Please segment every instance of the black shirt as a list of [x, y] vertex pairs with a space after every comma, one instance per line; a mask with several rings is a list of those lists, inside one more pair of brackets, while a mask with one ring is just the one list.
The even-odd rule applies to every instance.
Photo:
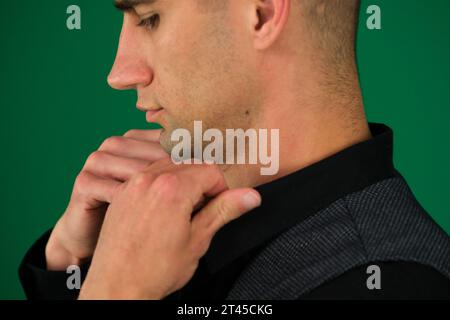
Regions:
[[[200, 261], [199, 266], [193, 277], [185, 287], [165, 298], [169, 300], [220, 300], [226, 298], [234, 283], [245, 268], [266, 244], [291, 227], [307, 219], [340, 198], [380, 181], [397, 175], [393, 162], [393, 135], [391, 129], [383, 125], [371, 124], [372, 139], [355, 145], [313, 165], [282, 178], [256, 188], [262, 197], [262, 206], [227, 225], [216, 234], [207, 253]], [[303, 299], [420, 299], [435, 298], [450, 299], [450, 282], [446, 277], [430, 267], [418, 264], [405, 262], [374, 262], [370, 265], [377, 264], [383, 272], [383, 290], [368, 290], [366, 283], [368, 276], [366, 270], [368, 265], [351, 270], [298, 298]], [[40, 238], [27, 253], [20, 267], [20, 277], [27, 297], [33, 299], [76, 299], [78, 291], [67, 290], [66, 282], [68, 273], [46, 271], [45, 248], [50, 231]], [[82, 269], [83, 279], [89, 266], [85, 265]]]

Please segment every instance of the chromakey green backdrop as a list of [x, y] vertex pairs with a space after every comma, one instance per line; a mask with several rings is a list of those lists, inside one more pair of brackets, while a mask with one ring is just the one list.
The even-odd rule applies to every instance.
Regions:
[[[89, 153], [96, 149], [104, 138], [122, 134], [130, 128], [148, 128], [143, 115], [134, 106], [136, 98], [134, 92], [117, 92], [107, 86], [106, 77], [114, 58], [122, 17], [112, 6], [112, 0], [51, 0], [0, 1], [0, 119], [1, 141], [0, 173], [1, 177], [0, 226], [1, 263], [0, 272], [0, 299], [24, 298], [16, 272], [22, 256], [36, 238], [53, 225], [66, 207], [74, 179]], [[450, 0], [375, 0], [363, 1], [358, 42], [358, 59], [366, 107], [370, 121], [387, 123], [395, 130], [395, 163], [410, 184], [416, 196], [429, 213], [446, 231], [450, 233], [450, 172], [449, 127], [450, 82]], [[370, 31], [366, 28], [366, 8], [371, 4], [379, 5], [382, 13], [382, 30]], [[66, 28], [66, 8], [73, 3], [81, 8], [81, 30], [71, 31]]]

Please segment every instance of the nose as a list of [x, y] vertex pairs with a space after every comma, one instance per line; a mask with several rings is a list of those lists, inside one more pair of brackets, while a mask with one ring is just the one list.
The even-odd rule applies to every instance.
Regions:
[[129, 17], [125, 14], [117, 52], [115, 61], [107, 79], [109, 85], [113, 88], [118, 90], [135, 89], [138, 87], [145, 87], [151, 84], [153, 77], [153, 71], [148, 62], [148, 57], [142, 45], [144, 41], [140, 38], [140, 34], [139, 30], [136, 30], [136, 23], [132, 22], [133, 17]]
[[153, 76], [152, 72], [142, 63], [136, 60], [135, 56], [125, 55], [120, 56], [118, 55], [115, 61], [111, 71], [107, 79], [109, 86], [117, 90], [135, 89], [139, 86], [140, 87], [146, 87], [152, 82]]

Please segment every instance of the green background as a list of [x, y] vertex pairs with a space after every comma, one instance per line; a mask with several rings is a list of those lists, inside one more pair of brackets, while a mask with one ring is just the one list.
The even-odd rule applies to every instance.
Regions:
[[[50, 228], [65, 209], [74, 180], [89, 153], [96, 149], [104, 138], [122, 134], [130, 128], [148, 128], [143, 114], [135, 108], [135, 93], [114, 91], [107, 86], [106, 77], [115, 55], [122, 17], [111, 5], [112, 1], [75, 0], [71, 1], [58, 0], [50, 1], [21, 0], [0, 2], [1, 43], [0, 52], [0, 119], [1, 141], [0, 173], [1, 177], [0, 226], [1, 263], [0, 272], [0, 299], [24, 298], [17, 274], [18, 265], [25, 252], [37, 237]], [[448, 184], [450, 180], [450, 128], [448, 124], [450, 99], [450, 0], [380, 0], [375, 1], [363, 1], [361, 25], [358, 41], [358, 57], [365, 102], [370, 121], [387, 123], [395, 130], [395, 163], [409, 183], [419, 201], [440, 225], [450, 233], [450, 196]], [[366, 17], [365, 10], [369, 4], [378, 4], [382, 10], [382, 31], [370, 31], [365, 27]], [[82, 13], [82, 31], [69, 31], [66, 27], [66, 8], [71, 4], [80, 5]]]

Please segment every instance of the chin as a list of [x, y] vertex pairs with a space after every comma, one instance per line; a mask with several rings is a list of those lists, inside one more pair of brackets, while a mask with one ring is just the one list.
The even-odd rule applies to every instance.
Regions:
[[170, 155], [172, 150], [176, 144], [176, 142], [172, 142], [171, 139], [171, 131], [167, 130], [168, 129], [163, 128], [161, 132], [160, 139], [160, 144], [166, 153]]

